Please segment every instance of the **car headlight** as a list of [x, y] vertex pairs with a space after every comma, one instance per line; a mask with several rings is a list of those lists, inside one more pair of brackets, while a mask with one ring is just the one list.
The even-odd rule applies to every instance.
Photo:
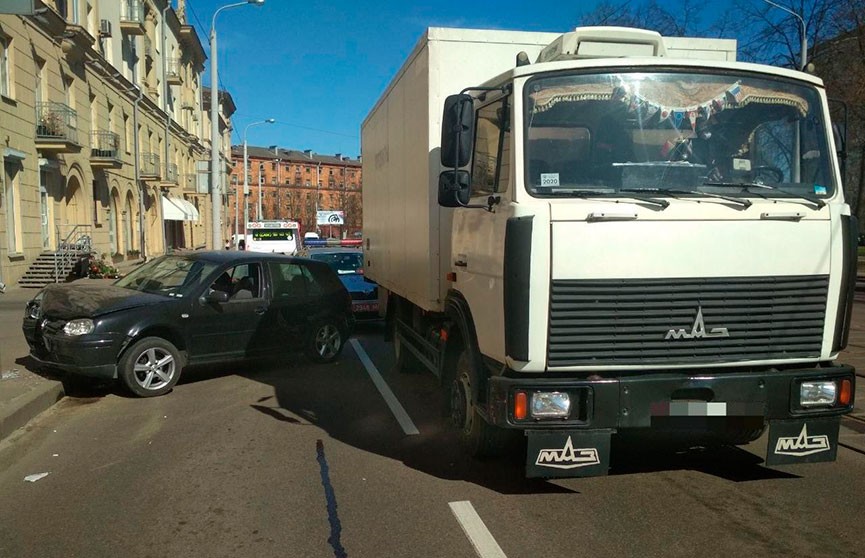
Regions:
[[76, 336], [88, 334], [92, 332], [94, 328], [93, 320], [84, 318], [86, 319], [78, 319], [72, 320], [66, 323], [62, 331], [67, 335], [72, 336]]
[[41, 315], [41, 304], [34, 300], [27, 303], [25, 310], [25, 317], [33, 319], [39, 319]]

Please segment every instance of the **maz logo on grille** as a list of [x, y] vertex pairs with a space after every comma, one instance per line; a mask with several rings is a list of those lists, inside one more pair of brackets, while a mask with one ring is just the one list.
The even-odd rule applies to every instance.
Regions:
[[715, 338], [725, 337], [729, 337], [728, 328], [713, 328], [707, 332], [704, 322], [701, 306], [698, 306], [698, 312], [690, 333], [683, 328], [677, 330], [673, 329], [668, 330], [664, 340], [675, 339]]

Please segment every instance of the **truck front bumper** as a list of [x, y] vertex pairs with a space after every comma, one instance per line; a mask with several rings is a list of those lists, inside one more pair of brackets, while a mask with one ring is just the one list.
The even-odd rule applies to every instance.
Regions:
[[[853, 409], [855, 388], [855, 370], [848, 365], [828, 364], [823, 366], [782, 370], [724, 372], [695, 370], [680, 373], [672, 372], [641, 373], [609, 377], [592, 376], [582, 379], [546, 377], [538, 378], [498, 376], [489, 379], [488, 403], [484, 407], [489, 423], [508, 428], [568, 428], [607, 429], [657, 428], [672, 421], [677, 417], [725, 417], [729, 419], [760, 418], [764, 421], [839, 416]], [[521, 420], [514, 417], [514, 396], [519, 391], [530, 393], [555, 391], [568, 392], [573, 408], [567, 418], [539, 420], [529, 417]], [[850, 396], [848, 404], [817, 407], [802, 407], [799, 403], [800, 384], [805, 381], [849, 380]]]

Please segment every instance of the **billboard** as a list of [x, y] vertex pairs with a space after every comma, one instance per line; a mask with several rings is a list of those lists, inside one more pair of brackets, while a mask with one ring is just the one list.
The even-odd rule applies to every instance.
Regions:
[[344, 211], [317, 211], [317, 225], [344, 225]]

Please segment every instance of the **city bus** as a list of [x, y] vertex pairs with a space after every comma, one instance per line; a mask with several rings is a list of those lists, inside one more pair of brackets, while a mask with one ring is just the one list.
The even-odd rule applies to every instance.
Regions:
[[298, 241], [300, 226], [297, 221], [252, 221], [248, 223], [244, 249], [248, 251], [271, 253], [281, 253], [287, 255], [296, 255], [298, 248]]

